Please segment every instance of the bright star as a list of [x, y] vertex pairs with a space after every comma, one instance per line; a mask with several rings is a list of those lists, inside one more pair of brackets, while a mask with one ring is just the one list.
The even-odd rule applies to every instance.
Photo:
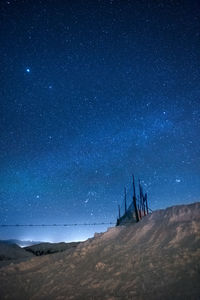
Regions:
[[26, 68], [26, 72], [29, 73], [30, 73], [30, 69], [28, 68]]
[[176, 182], [179, 183], [182, 181], [180, 179], [176, 179]]

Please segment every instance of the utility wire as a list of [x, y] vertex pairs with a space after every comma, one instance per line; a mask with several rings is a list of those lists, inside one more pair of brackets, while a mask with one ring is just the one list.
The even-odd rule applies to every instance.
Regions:
[[90, 226], [107, 225], [114, 225], [117, 223], [111, 222], [103, 222], [99, 223], [79, 223], [57, 224], [0, 224], [0, 227], [62, 227], [79, 226]]
[[[57, 224], [0, 224], [0, 227], [65, 227], [82, 226], [91, 226], [108, 225], [116, 225], [116, 222], [102, 222], [98, 223], [94, 222], [96, 223], [75, 223]], [[127, 222], [123, 222], [123, 224], [131, 224], [134, 222], [128, 221], [130, 222], [126, 221]], [[151, 212], [153, 211], [149, 208], [149, 209]]]

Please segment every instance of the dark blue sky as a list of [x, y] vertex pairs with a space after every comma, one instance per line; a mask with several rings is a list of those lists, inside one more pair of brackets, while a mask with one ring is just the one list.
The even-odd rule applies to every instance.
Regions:
[[[133, 172], [142, 179], [143, 185], [148, 193], [151, 208], [156, 209], [178, 204], [200, 201], [200, 36], [200, 1], [192, 0], [184, 1], [116, 0], [106, 1], [12, 0], [0, 1], [0, 99], [1, 103], [0, 118], [0, 224], [108, 222], [116, 220], [117, 204], [122, 202], [124, 185], [129, 191], [129, 201], [131, 196], [131, 176]], [[29, 228], [0, 228], [0, 238], [14, 238], [57, 241], [62, 240], [77, 240], [89, 237], [96, 231], [105, 230], [106, 226], [51, 229]]]

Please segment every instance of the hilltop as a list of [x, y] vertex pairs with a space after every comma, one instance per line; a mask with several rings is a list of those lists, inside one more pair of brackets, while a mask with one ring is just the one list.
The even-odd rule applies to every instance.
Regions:
[[10, 265], [0, 269], [0, 277], [1, 285], [0, 289], [1, 299], [96, 299], [150, 299], [154, 300], [177, 299], [199, 299], [200, 293], [200, 202], [188, 205], [175, 206], [162, 210], [156, 211], [142, 219], [139, 223], [126, 225], [110, 228], [106, 233], [98, 234], [75, 247], [70, 248], [60, 253], [31, 258], [30, 260], [14, 265]]

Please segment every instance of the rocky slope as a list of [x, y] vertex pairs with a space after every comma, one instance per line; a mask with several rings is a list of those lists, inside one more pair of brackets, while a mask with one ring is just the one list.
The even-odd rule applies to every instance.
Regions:
[[106, 233], [96, 235], [95, 237], [79, 244], [76, 248], [72, 248], [60, 253], [33, 258], [29, 261], [5, 267], [0, 269], [0, 291], [1, 299], [91, 299], [149, 299], [189, 299], [194, 300], [200, 298], [200, 202], [189, 205], [172, 207], [165, 210], [156, 211], [138, 223], [109, 229]]

